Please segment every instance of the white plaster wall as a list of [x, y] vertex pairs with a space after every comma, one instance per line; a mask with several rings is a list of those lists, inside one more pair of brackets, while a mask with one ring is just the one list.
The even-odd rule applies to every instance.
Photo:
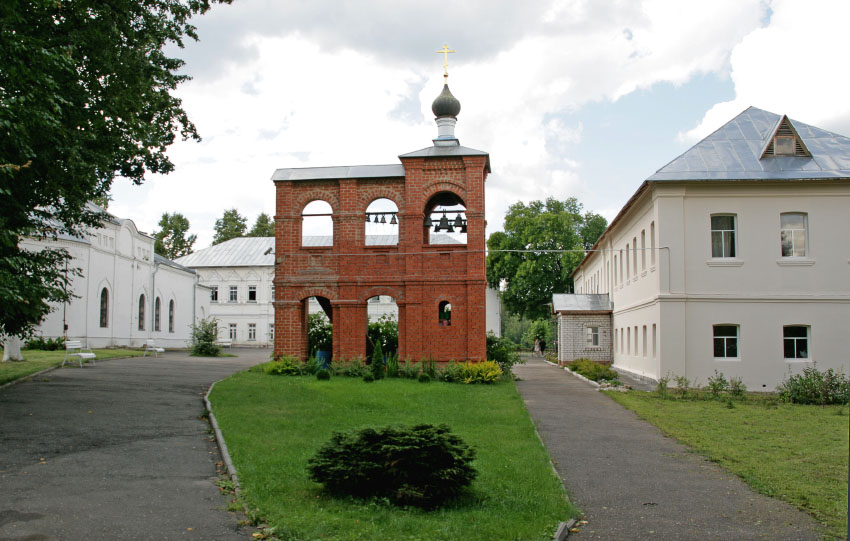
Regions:
[[[248, 267], [195, 267], [200, 279], [200, 284], [209, 288], [218, 286], [218, 302], [209, 302], [208, 307], [208, 316], [217, 318], [220, 338], [227, 338], [229, 334], [229, 325], [234, 322], [237, 326], [237, 337], [232, 344], [243, 346], [266, 347], [272, 345], [269, 329], [269, 325], [274, 323], [274, 309], [271, 289], [274, 275], [273, 266], [252, 266]], [[257, 286], [257, 302], [248, 302], [249, 286]], [[229, 302], [229, 286], [237, 286], [238, 298], [236, 302]], [[248, 340], [248, 326], [251, 322], [256, 325], [256, 340]], [[208, 297], [210, 290], [206, 289]]]

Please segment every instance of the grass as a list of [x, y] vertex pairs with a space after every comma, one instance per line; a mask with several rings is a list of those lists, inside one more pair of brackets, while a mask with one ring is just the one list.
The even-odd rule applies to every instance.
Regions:
[[[425, 384], [405, 379], [387, 379], [368, 384], [357, 378], [334, 377], [329, 381], [319, 381], [313, 376], [273, 376], [255, 372], [243, 372], [215, 385], [211, 401], [239, 475], [246, 504], [276, 530], [276, 535], [284, 539], [357, 539], [432, 540], [551, 539], [559, 522], [577, 515], [576, 509], [570, 505], [513, 382], [490, 385], [468, 385], [433, 382]], [[443, 422], [478, 451], [475, 466], [479, 473], [468, 496], [448, 506], [432, 511], [394, 507], [384, 502], [333, 498], [322, 493], [321, 486], [307, 479], [306, 462], [335, 431], [359, 427]]]
[[[65, 349], [53, 351], [35, 350], [22, 350], [23, 361], [17, 361], [0, 363], [0, 385], [25, 377], [43, 370], [61, 365], [65, 356]], [[97, 357], [94, 361], [116, 358], [141, 356], [144, 351], [128, 349], [93, 349]], [[4, 351], [0, 347], [0, 357]]]
[[673, 437], [742, 478], [754, 490], [790, 503], [814, 516], [824, 527], [827, 535], [844, 539], [847, 529], [848, 479], [848, 412], [846, 406], [830, 406], [826, 407], [777, 403], [773, 400], [750, 398], [745, 401], [735, 401], [730, 409], [727, 401], [709, 400], [666, 400], [651, 394], [630, 392], [626, 393], [607, 393], [610, 397], [660, 428], [666, 434]]

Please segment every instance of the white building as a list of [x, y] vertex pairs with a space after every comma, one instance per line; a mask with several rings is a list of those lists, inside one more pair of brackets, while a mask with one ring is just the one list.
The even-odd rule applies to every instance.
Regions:
[[63, 337], [81, 340], [90, 347], [107, 347], [118, 346], [141, 347], [147, 339], [154, 339], [157, 346], [187, 348], [192, 323], [204, 315], [208, 306], [209, 292], [198, 283], [198, 277], [194, 271], [154, 254], [154, 239], [138, 230], [132, 221], [109, 215], [100, 228], [90, 230], [83, 239], [64, 235], [54, 241], [22, 240], [21, 246], [33, 251], [46, 247], [66, 249], [73, 257], [68, 267], [80, 269], [81, 275], [72, 278], [71, 290], [76, 297], [70, 302], [55, 306], [35, 332], [45, 337]]
[[[573, 275], [576, 294], [605, 294], [612, 301], [610, 358], [616, 368], [655, 380], [667, 374], [685, 376], [703, 385], [716, 369], [727, 377], [741, 377], [750, 390], [774, 390], [787, 374], [816, 363], [820, 369], [848, 367], [848, 325], [850, 309], [850, 139], [751, 107], [648, 178], [622, 209]], [[605, 345], [597, 325], [586, 324], [581, 337], [588, 351]], [[571, 339], [564, 324], [559, 335], [562, 344]]]

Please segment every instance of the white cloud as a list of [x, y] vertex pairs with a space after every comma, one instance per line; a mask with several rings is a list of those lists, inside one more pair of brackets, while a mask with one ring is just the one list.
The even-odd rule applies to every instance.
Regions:
[[706, 136], [749, 106], [755, 106], [779, 114], [786, 114], [798, 121], [845, 133], [850, 133], [850, 103], [846, 98], [850, 80], [850, 70], [845, 69], [846, 26], [850, 16], [850, 2], [823, 0], [774, 0], [770, 5], [773, 12], [768, 26], [749, 33], [733, 50], [731, 58], [731, 76], [735, 86], [735, 99], [717, 104], [711, 108], [697, 127], [682, 135], [683, 139], [693, 142]]

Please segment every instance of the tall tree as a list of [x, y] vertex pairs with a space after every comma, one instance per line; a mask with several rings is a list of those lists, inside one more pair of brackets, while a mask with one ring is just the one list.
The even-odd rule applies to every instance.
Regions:
[[[574, 197], [563, 201], [550, 198], [545, 201], [533, 201], [527, 205], [521, 202], [511, 205], [505, 219], [503, 232], [495, 232], [488, 238], [487, 279], [491, 287], [507, 286], [501, 296], [508, 311], [532, 319], [548, 317], [552, 293], [571, 292], [572, 284], [571, 274], [584, 257], [583, 250], [590, 248], [604, 231], [608, 223], [602, 216], [588, 212], [582, 215], [582, 206]], [[562, 252], [547, 252], [543, 250], [574, 250]]]
[[115, 0], [106, 3], [98, 0], [5, 0], [0, 3], [0, 175], [0, 334], [25, 335], [49, 312], [49, 302], [68, 299], [65, 268], [70, 254], [54, 247], [35, 252], [19, 247], [21, 237], [55, 238], [60, 234], [83, 234], [87, 226], [97, 226], [104, 216], [86, 202], [106, 196], [116, 174], [141, 184], [147, 172], [168, 173], [174, 168], [164, 152], [178, 134], [185, 138], [200, 139], [177, 98], [170, 94], [188, 76], [176, 74], [183, 61], [167, 56], [162, 49], [169, 44], [183, 45], [183, 37], [197, 38], [190, 16], [208, 11], [213, 1], [227, 2], [231, 0]]
[[275, 237], [275, 225], [270, 216], [265, 213], [261, 213], [257, 218], [254, 225], [247, 235], [250, 237]]
[[186, 236], [190, 226], [189, 220], [180, 213], [176, 212], [172, 214], [164, 213], [159, 223], [160, 231], [154, 233], [156, 253], [169, 259], [175, 259], [192, 253], [192, 248], [197, 236], [193, 235]]
[[216, 220], [214, 227], [215, 233], [212, 243], [214, 245], [224, 242], [231, 239], [245, 236], [247, 225], [247, 218], [240, 215], [237, 209], [233, 208], [224, 211], [222, 218]]

